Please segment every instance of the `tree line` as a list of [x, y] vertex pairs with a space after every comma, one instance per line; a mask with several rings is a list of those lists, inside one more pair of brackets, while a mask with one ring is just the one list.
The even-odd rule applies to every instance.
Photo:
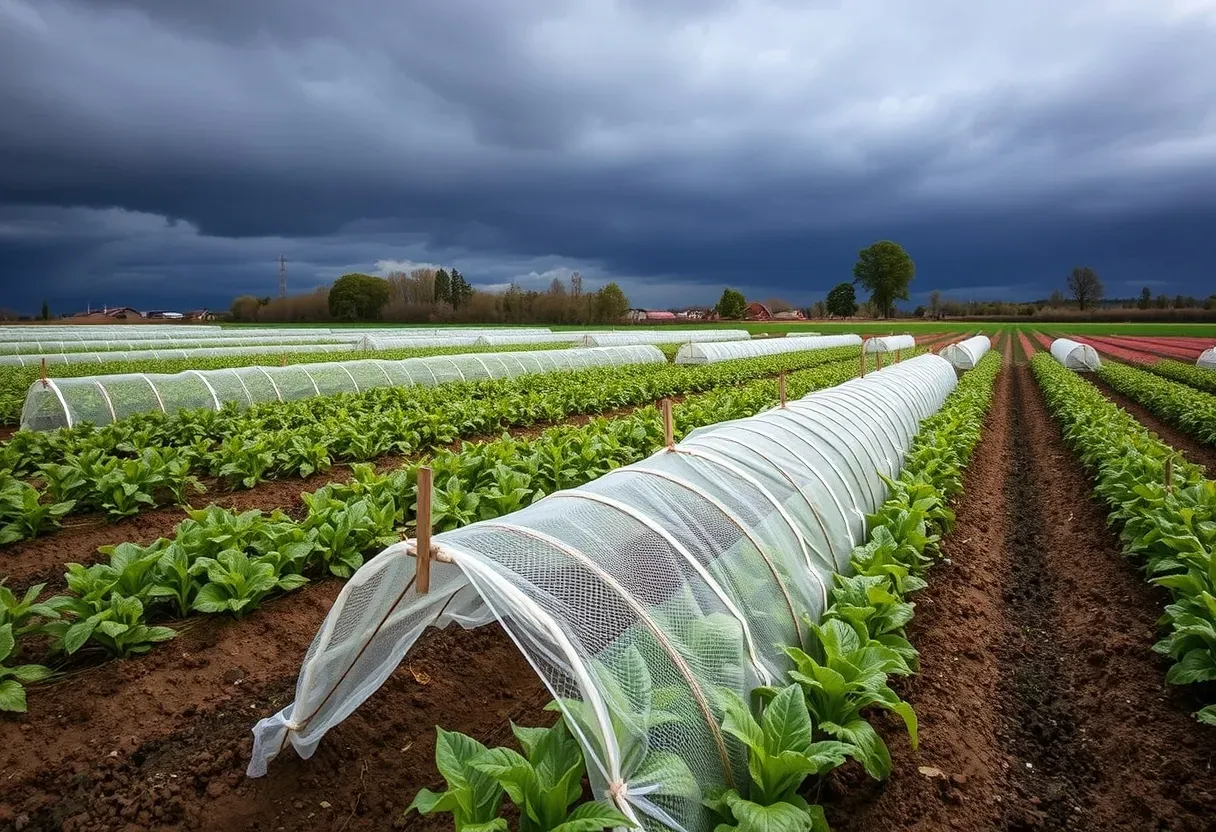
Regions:
[[500, 292], [474, 288], [457, 269], [414, 268], [411, 272], [392, 272], [385, 277], [356, 273], [344, 274], [331, 285], [307, 294], [278, 299], [243, 296], [234, 299], [230, 310], [233, 320], [251, 322], [385, 321], [399, 323], [450, 323], [613, 324], [621, 322], [629, 308], [628, 298], [615, 281], [593, 291], [585, 290], [582, 276], [576, 271], [565, 281], [554, 278], [546, 291], [526, 290], [514, 282]]

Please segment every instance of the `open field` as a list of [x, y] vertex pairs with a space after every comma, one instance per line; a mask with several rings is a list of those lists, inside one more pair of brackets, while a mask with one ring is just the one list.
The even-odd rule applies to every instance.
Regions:
[[[436, 766], [437, 726], [541, 760], [544, 753], [512, 736], [511, 724], [550, 727], [560, 718], [545, 706], [558, 695], [581, 740], [565, 739], [573, 780], [568, 802], [635, 813], [649, 829], [669, 828], [649, 808], [656, 804], [690, 830], [710, 830], [760, 805], [823, 819], [833, 830], [1211, 830], [1216, 810], [1216, 512], [1216, 391], [1192, 357], [1216, 341], [1216, 328], [989, 325], [966, 322], [839, 331], [916, 334], [916, 347], [877, 356], [846, 345], [688, 366], [664, 361], [369, 390], [221, 410], [131, 415], [104, 428], [20, 434], [0, 445], [6, 487], [0, 574], [15, 596], [0, 611], [14, 643], [0, 669], [44, 665], [54, 675], [24, 672], [24, 712], [0, 713], [0, 827], [28, 830], [191, 829], [452, 829], [450, 814], [405, 812], [421, 788], [441, 792], [453, 781], [451, 758]], [[298, 737], [315, 721], [329, 729], [306, 761], [284, 737], [264, 776], [248, 777], [255, 722], [291, 705]], [[113, 472], [111, 487], [136, 482], [136, 460], [182, 460], [140, 499], [111, 495], [69, 470], [86, 464]], [[784, 790], [765, 793], [761, 753], [740, 736], [815, 758]], [[1046, 351], [1056, 334], [1090, 341], [1103, 360], [1096, 372], [1067, 369]], [[975, 332], [990, 336], [970, 370], [955, 370], [933, 354]], [[415, 585], [418, 523], [434, 528], [436, 552], [428, 596]], [[360, 707], [334, 717], [347, 677], [373, 679]], [[785, 698], [732, 706], [768, 675]], [[430, 628], [453, 608], [470, 624], [484, 596], [485, 626]], [[708, 811], [702, 803], [730, 784], [749, 799]], [[342, 634], [314, 657], [308, 646], [328, 618]], [[420, 519], [422, 469], [435, 472], [430, 520]], [[585, 771], [614, 771], [629, 788], [602, 791]], [[420, 624], [408, 637], [384, 628], [408, 609]], [[405, 639], [381, 680], [368, 663]], [[501, 816], [518, 829], [517, 796], [508, 793]], [[672, 402], [672, 446], [666, 450], [662, 401]], [[601, 696], [610, 719], [599, 723], [584, 705]], [[520, 528], [549, 543], [514, 550]], [[738, 727], [754, 716], [768, 727], [754, 735]], [[37, 508], [74, 502], [51, 518]]]

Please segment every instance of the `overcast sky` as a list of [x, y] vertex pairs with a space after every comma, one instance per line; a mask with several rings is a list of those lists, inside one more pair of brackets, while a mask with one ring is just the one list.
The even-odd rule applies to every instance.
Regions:
[[384, 272], [409, 263], [455, 264], [475, 285], [541, 286], [578, 268], [591, 286], [617, 279], [636, 306], [712, 302], [728, 283], [750, 296], [811, 303], [850, 273], [858, 249], [880, 238], [899, 240], [918, 263], [914, 300], [936, 288], [957, 298], [1044, 298], [1076, 264], [1096, 267], [1112, 295], [1216, 292], [1211, 240], [1216, 230], [1216, 0], [1021, 0], [996, 4], [961, 0], [615, 0], [0, 0], [0, 306], [34, 311], [45, 296], [56, 312], [92, 305], [225, 306], [238, 293], [275, 294], [279, 253], [287, 255], [290, 290], [305, 291], [348, 271]]

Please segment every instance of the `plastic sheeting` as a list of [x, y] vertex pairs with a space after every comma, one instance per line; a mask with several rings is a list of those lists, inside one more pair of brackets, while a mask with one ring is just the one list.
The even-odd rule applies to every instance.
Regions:
[[648, 363], [666, 363], [662, 352], [650, 345], [614, 348], [545, 350], [521, 352], [476, 353], [397, 360], [372, 359], [266, 367], [260, 366], [211, 370], [192, 370], [175, 374], [121, 374], [34, 381], [29, 389], [21, 416], [22, 429], [51, 430], [86, 422], [102, 425], [142, 412], [157, 411], [168, 413], [190, 408], [219, 409], [230, 401], [242, 406], [393, 386], [431, 386], [445, 382], [481, 380], [560, 370]]
[[865, 539], [864, 515], [877, 509], [887, 494], [879, 474], [896, 475], [921, 419], [937, 411], [957, 381], [953, 368], [939, 356], [923, 355], [755, 416], [695, 431], [676, 447], [614, 471], [581, 488], [558, 492], [518, 512], [434, 536], [430, 594], [414, 592], [413, 540], [393, 545], [365, 564], [344, 587], [304, 658], [293, 705], [257, 723], [249, 776], [260, 776], [289, 743], [305, 759], [313, 754], [325, 733], [349, 715], [386, 680], [427, 626], [501, 624], [556, 698], [583, 749], [593, 792], [648, 829], [705, 830], [712, 825], [700, 798], [711, 789], [745, 782], [747, 762], [741, 747], [722, 736], [719, 697], [724, 688], [746, 697], [756, 685], [779, 682], [790, 664], [778, 645], [800, 643], [806, 615], [817, 620], [825, 606], [833, 573], [847, 568], [850, 550]]
[[787, 332], [785, 337], [808, 337], [819, 336], [823, 333], [817, 332], [809, 332], [800, 331], [796, 332]]
[[689, 343], [680, 347], [675, 359], [675, 364], [704, 364], [730, 360], [838, 347], [861, 345], [861, 337], [854, 334], [843, 334], [792, 339], [780, 338], [743, 341]]
[[620, 346], [636, 344], [656, 344], [750, 340], [750, 333], [745, 330], [715, 329], [698, 329], [696, 330], [677, 330], [630, 332], [588, 333], [585, 337], [584, 343], [588, 346]]
[[359, 343], [362, 348], [372, 350], [398, 349], [417, 347], [495, 345], [505, 345], [535, 343], [559, 343], [572, 340], [558, 337], [547, 330], [501, 330], [454, 330], [401, 334], [393, 332], [369, 334], [361, 338]]
[[154, 339], [141, 339], [115, 338], [84, 340], [43, 340], [0, 343], [0, 354], [60, 353], [67, 352], [139, 350], [161, 348], [191, 348], [229, 346], [275, 346], [305, 343], [332, 343], [345, 344], [353, 350], [360, 339], [354, 334], [302, 333], [286, 333], [275, 335], [239, 335], [198, 338], [177, 336]]
[[1058, 338], [1053, 341], [1050, 348], [1051, 355], [1066, 368], [1079, 371], [1096, 371], [1101, 366], [1100, 358], [1096, 350], [1092, 346], [1064, 338]]
[[48, 365], [91, 364], [171, 359], [178, 360], [245, 355], [266, 355], [284, 353], [348, 353], [357, 351], [356, 346], [348, 343], [332, 343], [328, 344], [291, 344], [244, 346], [219, 346], [182, 349], [178, 348], [123, 350], [100, 352], [76, 352], [22, 355], [0, 355], [0, 366], [38, 367], [44, 358]]
[[1197, 361], [1197, 367], [1216, 369], [1216, 347], [1205, 350], [1198, 358]]
[[991, 348], [991, 341], [988, 336], [979, 335], [949, 345], [940, 351], [941, 357], [949, 361], [957, 369], [966, 371], [974, 368], [981, 359]]
[[910, 349], [915, 347], [915, 339], [913, 335], [903, 335], [881, 336], [866, 339], [864, 348], [866, 353], [889, 353], [904, 349]]

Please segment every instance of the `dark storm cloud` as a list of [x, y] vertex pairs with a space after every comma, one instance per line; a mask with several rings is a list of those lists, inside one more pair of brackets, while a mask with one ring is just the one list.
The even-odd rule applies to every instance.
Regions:
[[277, 255], [288, 255], [293, 289], [319, 285], [348, 269], [376, 269], [378, 263], [454, 263], [483, 286], [518, 280], [536, 286], [577, 267], [592, 280], [619, 279], [637, 303], [708, 301], [726, 281], [755, 294], [811, 301], [846, 276], [857, 249], [877, 238], [899, 238], [919, 261], [918, 293], [937, 288], [1042, 297], [1075, 262], [1099, 267], [1116, 293], [1151, 278], [1169, 291], [1205, 292], [1205, 221], [1216, 204], [1216, 14], [1210, 1], [1026, 3], [999, 10], [944, 0], [904, 8], [883, 3], [590, 0], [581, 3], [264, 0], [259, 2], [167, 0], [0, 0], [0, 305], [34, 307], [45, 291], [66, 305], [86, 300], [164, 304], [222, 303], [238, 292], [272, 290]]

